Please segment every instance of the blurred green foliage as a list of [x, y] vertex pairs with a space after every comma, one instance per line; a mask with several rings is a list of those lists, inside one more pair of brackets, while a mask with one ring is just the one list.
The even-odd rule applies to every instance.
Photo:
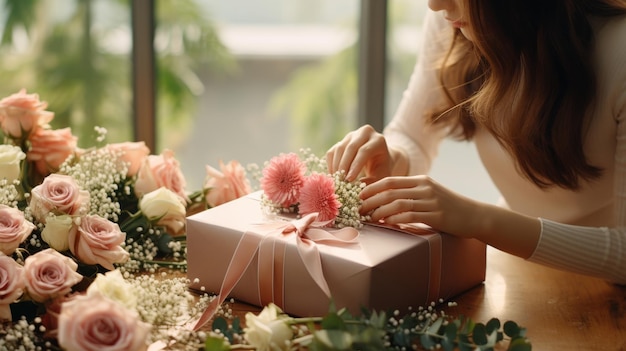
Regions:
[[[38, 93], [41, 99], [49, 103], [48, 109], [55, 113], [53, 128], [72, 127], [72, 132], [87, 144], [92, 142], [93, 126], [102, 126], [109, 130], [108, 140], [114, 142], [132, 139], [131, 14], [130, 0], [3, 0], [2, 40], [0, 44], [0, 73], [4, 81], [0, 88], [0, 96], [7, 96], [24, 88], [30, 93]], [[161, 0], [155, 2], [156, 20], [155, 46], [157, 57], [158, 140], [164, 140], [164, 132], [185, 134], [195, 110], [196, 98], [204, 88], [197, 73], [205, 69], [227, 70], [235, 68], [233, 60], [219, 38], [211, 20], [195, 0]]]

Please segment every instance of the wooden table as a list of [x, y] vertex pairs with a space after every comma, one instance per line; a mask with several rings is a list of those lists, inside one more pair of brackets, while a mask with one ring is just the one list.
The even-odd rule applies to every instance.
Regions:
[[[626, 287], [620, 287], [598, 279], [560, 271], [528, 262], [501, 252], [490, 247], [487, 252], [487, 277], [485, 283], [472, 289], [453, 299], [459, 305], [455, 307], [443, 307], [444, 312], [453, 315], [463, 315], [471, 317], [475, 322], [486, 322], [494, 316], [502, 321], [513, 320], [527, 328], [527, 335], [533, 345], [533, 350], [547, 351], [556, 350], [563, 351], [586, 350], [626, 350]], [[231, 305], [237, 315], [243, 316], [248, 310], [257, 313], [260, 309], [246, 304], [236, 303]]]
[[453, 299], [458, 303], [453, 312], [469, 316], [476, 321], [487, 321], [492, 317], [498, 317], [501, 321], [512, 320], [527, 328], [527, 335], [533, 345], [533, 350], [626, 350], [626, 288], [598, 279], [561, 271], [538, 265], [493, 249], [488, 248], [487, 277], [485, 283]]

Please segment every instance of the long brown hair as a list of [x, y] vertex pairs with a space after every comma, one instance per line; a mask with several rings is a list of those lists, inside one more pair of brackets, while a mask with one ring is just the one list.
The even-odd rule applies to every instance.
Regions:
[[583, 141], [595, 95], [595, 75], [591, 60], [594, 41], [589, 16], [605, 17], [626, 14], [626, 0], [469, 0], [464, 3], [472, 36], [471, 43], [456, 29], [452, 45], [443, 62], [440, 77], [442, 85], [450, 101], [450, 109], [432, 114], [432, 123], [451, 123], [453, 135], [469, 141], [474, 135], [478, 124], [487, 128], [514, 158], [520, 171], [538, 186], [545, 188], [554, 185], [569, 189], [578, 189], [581, 180], [589, 181], [601, 176], [601, 169], [589, 163], [584, 154]]

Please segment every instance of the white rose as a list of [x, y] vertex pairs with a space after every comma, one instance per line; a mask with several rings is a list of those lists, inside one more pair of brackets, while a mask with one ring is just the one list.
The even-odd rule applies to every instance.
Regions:
[[51, 215], [46, 218], [45, 226], [41, 234], [44, 241], [52, 248], [60, 252], [68, 250], [69, 248], [68, 236], [71, 229], [74, 224], [73, 219], [70, 215], [61, 215], [57, 216]]
[[87, 293], [88, 296], [99, 294], [118, 302], [130, 310], [134, 310], [137, 305], [137, 297], [134, 292], [131, 284], [126, 281], [122, 275], [121, 271], [116, 269], [105, 273], [106, 274], [98, 274], [96, 278], [88, 288]]
[[11, 145], [3, 144], [0, 147], [0, 179], [7, 179], [8, 182], [12, 182], [20, 178], [21, 161], [25, 159], [26, 155], [19, 147]]
[[165, 187], [161, 187], [143, 196], [139, 203], [139, 207], [142, 212], [149, 220], [154, 221], [159, 225], [165, 226], [171, 235], [179, 235], [183, 233], [186, 219], [186, 209], [179, 196], [175, 193]]
[[286, 322], [285, 317], [279, 307], [270, 303], [262, 311], [258, 316], [250, 312], [245, 315], [246, 323], [246, 327], [244, 330], [244, 336], [248, 343], [256, 348], [257, 351], [289, 350], [289, 342], [293, 336], [293, 331]]

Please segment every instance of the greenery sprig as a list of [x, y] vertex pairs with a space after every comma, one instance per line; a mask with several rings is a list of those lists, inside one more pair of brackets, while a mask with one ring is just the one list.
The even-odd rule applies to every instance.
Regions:
[[[276, 350], [289, 350], [306, 349], [312, 351], [330, 351], [359, 350], [364, 351], [434, 349], [467, 351], [472, 350], [488, 351], [504, 345], [508, 351], [528, 351], [533, 348], [526, 336], [526, 329], [513, 321], [506, 321], [503, 325], [498, 318], [493, 318], [486, 323], [477, 323], [467, 316], [451, 317], [442, 312], [436, 312], [434, 303], [426, 308], [421, 307], [416, 311], [410, 311], [404, 315], [400, 315], [399, 311], [385, 312], [364, 309], [360, 316], [354, 316], [344, 309], [337, 311], [331, 306], [330, 312], [325, 317], [292, 318], [280, 312], [276, 319], [267, 320], [269, 330], [275, 329], [276, 322], [283, 322], [293, 330], [293, 337], [282, 345], [273, 344], [267, 349]], [[249, 328], [242, 328], [240, 321], [235, 317], [230, 325], [224, 317], [218, 317], [214, 320], [212, 330], [219, 333], [207, 338], [204, 351], [222, 351], [242, 349], [264, 350], [266, 345], [255, 345], [254, 341], [248, 338]]]

